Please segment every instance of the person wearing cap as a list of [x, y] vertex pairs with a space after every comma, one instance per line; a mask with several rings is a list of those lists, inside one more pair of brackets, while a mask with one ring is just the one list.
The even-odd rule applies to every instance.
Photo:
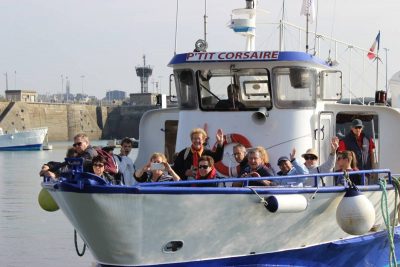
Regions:
[[359, 170], [366, 170], [371, 169], [375, 167], [375, 159], [374, 155], [375, 149], [375, 145], [371, 137], [366, 136], [363, 130], [363, 122], [359, 119], [354, 119], [352, 122], [351, 131], [339, 142], [339, 146], [338, 151], [340, 152], [344, 151], [349, 150], [353, 151], [355, 153], [357, 162], [357, 166]]
[[[306, 153], [302, 154], [302, 156], [305, 160], [304, 164], [307, 168], [310, 174], [321, 173], [325, 173], [332, 172], [335, 166], [336, 162], [336, 151], [338, 148], [339, 144], [339, 140], [337, 137], [333, 137], [331, 141], [331, 150], [327, 160], [322, 164], [318, 166], [318, 155], [315, 149], [311, 148], [306, 151]], [[319, 182], [320, 185], [325, 186], [325, 184], [324, 177], [320, 177]], [[314, 178], [307, 180], [307, 185], [314, 185]]]
[[[277, 174], [279, 176], [297, 175], [308, 174], [309, 172], [306, 166], [302, 163], [297, 160], [295, 156], [296, 152], [296, 150], [294, 147], [292, 151], [290, 154], [290, 158], [283, 156], [278, 159], [277, 165], [279, 166], [280, 170]], [[307, 178], [295, 179], [297, 178], [294, 178], [290, 179], [282, 179], [281, 184], [286, 185], [303, 186]]]

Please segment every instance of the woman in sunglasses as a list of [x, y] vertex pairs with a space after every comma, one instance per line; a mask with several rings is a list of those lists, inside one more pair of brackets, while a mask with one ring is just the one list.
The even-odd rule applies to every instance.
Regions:
[[[199, 162], [196, 176], [196, 180], [204, 180], [213, 179], [217, 178], [217, 174], [216, 170], [214, 166], [214, 159], [210, 156], [202, 156], [199, 158]], [[215, 187], [219, 185], [216, 183], [205, 183], [203, 184], [197, 184], [194, 186], [199, 187]]]
[[[330, 153], [326, 161], [320, 165], [318, 165], [318, 156], [316, 150], [312, 148], [308, 149], [302, 156], [305, 161], [304, 165], [306, 166], [310, 174], [325, 173], [332, 172], [335, 166], [336, 162], [336, 151], [339, 146], [339, 140], [337, 137], [333, 137], [331, 141], [331, 148]], [[306, 185], [314, 186], [314, 178], [311, 178], [306, 180]], [[326, 185], [324, 177], [320, 177], [318, 184], [324, 186]]]
[[110, 174], [106, 172], [105, 171], [105, 165], [106, 161], [102, 156], [98, 155], [99, 156], [95, 156], [92, 160], [92, 163], [93, 173], [98, 176], [101, 177], [112, 184], [117, 184], [115, 178]]
[[[337, 157], [337, 168], [336, 172], [339, 172], [358, 171], [356, 157], [353, 151], [348, 150], [344, 150], [346, 151], [338, 152]], [[353, 184], [357, 185], [361, 185], [362, 183], [362, 179], [361, 175], [357, 174], [351, 174], [350, 173], [349, 178]], [[336, 185], [344, 185], [344, 177], [337, 177]]]
[[139, 182], [155, 182], [174, 181], [178, 181], [181, 179], [176, 172], [172, 168], [168, 162], [165, 155], [157, 152], [152, 154], [148, 163], [142, 168], [137, 170], [134, 174], [134, 178]]

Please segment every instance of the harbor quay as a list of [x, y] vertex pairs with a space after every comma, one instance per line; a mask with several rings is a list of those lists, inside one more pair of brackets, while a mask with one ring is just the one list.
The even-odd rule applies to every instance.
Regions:
[[12, 102], [0, 102], [0, 126], [5, 133], [41, 127], [48, 127], [48, 141], [67, 141], [72, 140], [77, 133], [84, 133], [88, 135], [91, 140], [108, 139], [119, 139], [125, 137], [130, 137], [139, 138], [139, 123], [142, 116], [147, 110], [159, 108], [157, 105], [146, 105], [134, 106], [130, 105], [124, 106], [101, 106], [84, 104], [66, 103], [47, 103], [11, 101]]

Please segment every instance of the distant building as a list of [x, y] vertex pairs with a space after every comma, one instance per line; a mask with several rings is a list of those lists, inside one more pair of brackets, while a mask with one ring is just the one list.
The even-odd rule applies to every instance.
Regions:
[[126, 92], [118, 90], [114, 90], [106, 92], [106, 97], [103, 99], [110, 102], [112, 101], [119, 100], [125, 100], [126, 98]]
[[36, 91], [26, 90], [6, 90], [5, 92], [7, 101], [12, 101], [31, 102], [36, 102], [37, 100], [38, 95]]

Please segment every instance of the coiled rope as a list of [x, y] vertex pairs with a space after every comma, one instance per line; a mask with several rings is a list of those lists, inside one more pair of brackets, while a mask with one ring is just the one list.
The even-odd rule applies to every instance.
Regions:
[[395, 191], [395, 198], [394, 209], [393, 216], [391, 224], [390, 218], [390, 214], [388, 205], [388, 201], [387, 184], [385, 179], [379, 179], [379, 182], [382, 189], [381, 204], [381, 210], [383, 219], [387, 230], [390, 248], [389, 259], [389, 266], [397, 266], [397, 261], [395, 253], [394, 236], [394, 229], [396, 224], [397, 208], [398, 197], [399, 193], [400, 183], [398, 179], [393, 177], [392, 181]]
[[80, 250], [79, 252], [77, 241], [77, 232], [74, 228], [74, 238], [75, 248], [78, 256], [82, 257], [85, 253], [86, 249], [86, 245], [85, 242], [81, 253]]

